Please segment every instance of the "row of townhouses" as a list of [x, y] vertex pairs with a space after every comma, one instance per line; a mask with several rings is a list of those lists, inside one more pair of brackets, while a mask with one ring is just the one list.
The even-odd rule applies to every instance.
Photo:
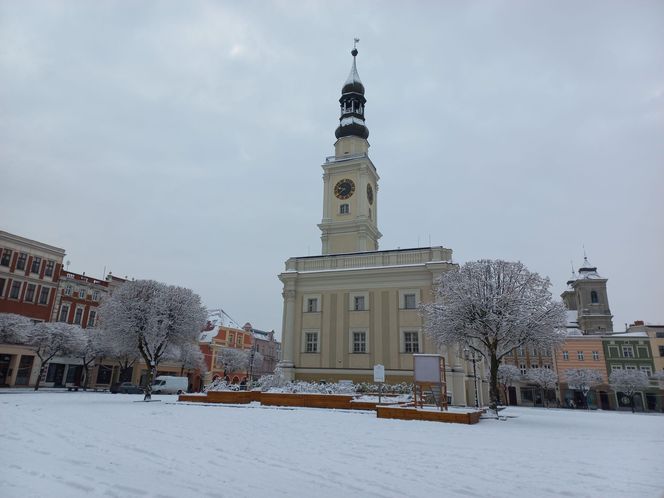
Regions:
[[[98, 326], [98, 309], [103, 298], [128, 279], [109, 274], [101, 279], [69, 271], [63, 264], [66, 250], [0, 230], [0, 313], [14, 313], [29, 317], [33, 322], [58, 321], [77, 325], [85, 329], [91, 329]], [[280, 355], [280, 343], [274, 339], [274, 333], [255, 329], [248, 323], [241, 329], [233, 329], [216, 324], [209, 329], [216, 332], [212, 335], [208, 332], [202, 333], [200, 345], [205, 361], [205, 369], [186, 370], [181, 363], [163, 361], [158, 368], [158, 375], [188, 375], [190, 388], [196, 391], [223, 371], [223, 364], [217, 368], [217, 352], [224, 348], [246, 349], [250, 353], [259, 353], [263, 361], [256, 366], [255, 372], [248, 369], [226, 373], [233, 374], [229, 381], [241, 382], [250, 374], [254, 377], [273, 372]], [[39, 372], [38, 360], [33, 350], [23, 345], [0, 344], [0, 387], [27, 387], [35, 385]], [[142, 361], [132, 361], [110, 358], [99, 358], [92, 370], [89, 387], [106, 390], [115, 382], [130, 382], [142, 386], [147, 374], [147, 369]], [[74, 387], [80, 385], [83, 373], [82, 360], [70, 357], [53, 357], [40, 382], [43, 387]]]
[[[664, 325], [648, 324], [643, 321], [636, 321], [623, 331], [615, 332], [608, 300], [607, 279], [600, 276], [596, 268], [585, 258], [582, 266], [567, 283], [567, 287], [561, 296], [568, 310], [566, 338], [562, 346], [555, 351], [541, 351], [525, 348], [518, 348], [505, 362], [517, 366], [523, 375], [523, 379], [507, 389], [507, 403], [541, 405], [549, 403], [569, 407], [579, 407], [587, 405], [591, 408], [610, 409], [628, 409], [631, 405], [629, 400], [611, 388], [609, 381], [610, 374], [617, 370], [641, 370], [651, 377], [653, 373], [664, 371]], [[601, 374], [602, 382], [593, 387], [586, 401], [581, 391], [570, 387], [566, 373], [570, 369], [593, 369]], [[662, 391], [657, 382], [653, 381], [651, 387], [638, 392], [635, 398], [636, 410], [664, 412]], [[528, 371], [537, 368], [555, 369], [558, 375], [558, 388], [544, 393], [534, 384], [527, 381]]]

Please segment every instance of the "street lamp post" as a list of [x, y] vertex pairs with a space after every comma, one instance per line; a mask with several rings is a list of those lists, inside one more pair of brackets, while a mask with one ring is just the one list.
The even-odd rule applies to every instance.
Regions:
[[473, 367], [473, 373], [475, 396], [475, 407], [479, 409], [479, 396], [477, 380], [476, 364], [476, 360], [475, 351], [465, 348], [464, 351], [465, 359], [468, 361], [472, 361]]

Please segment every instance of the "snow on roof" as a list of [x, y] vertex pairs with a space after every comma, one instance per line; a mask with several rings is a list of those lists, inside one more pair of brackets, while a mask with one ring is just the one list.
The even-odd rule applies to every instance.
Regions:
[[599, 279], [603, 278], [597, 273], [597, 268], [589, 262], [587, 257], [584, 257], [584, 261], [582, 266], [579, 270], [579, 279]]
[[608, 337], [648, 337], [648, 336], [647, 332], [643, 331], [638, 331], [634, 332], [626, 332], [607, 334]]
[[219, 327], [215, 326], [212, 330], [202, 332], [199, 337], [199, 342], [207, 343], [211, 343], [214, 338], [217, 334], [219, 330]]

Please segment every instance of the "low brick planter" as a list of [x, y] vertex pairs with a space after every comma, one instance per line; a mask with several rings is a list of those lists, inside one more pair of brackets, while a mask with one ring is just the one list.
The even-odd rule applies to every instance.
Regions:
[[467, 412], [465, 413], [461, 412], [443, 411], [423, 410], [410, 407], [378, 406], [376, 409], [378, 418], [386, 418], [406, 420], [418, 420], [433, 421], [449, 423], [474, 424], [478, 423], [482, 412], [480, 411]]
[[352, 395], [320, 394], [288, 393], [261, 393], [260, 401], [262, 405], [271, 406], [283, 406], [306, 407], [341, 409], [351, 409]]
[[199, 395], [183, 394], [178, 396], [178, 401], [193, 402], [201, 402], [203, 403], [208, 401], [207, 399], [207, 395]]
[[261, 393], [257, 391], [209, 391], [207, 394], [207, 402], [216, 403], [239, 404], [247, 404], [253, 401], [260, 401], [259, 397]]

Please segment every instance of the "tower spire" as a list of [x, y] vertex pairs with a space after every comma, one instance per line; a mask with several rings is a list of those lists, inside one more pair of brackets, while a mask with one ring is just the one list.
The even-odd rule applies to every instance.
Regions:
[[367, 139], [369, 134], [364, 118], [364, 110], [366, 99], [364, 96], [365, 90], [357, 71], [356, 58], [358, 54], [357, 45], [359, 38], [354, 38], [354, 45], [351, 53], [353, 60], [349, 75], [341, 90], [340, 104], [341, 114], [339, 119], [340, 123], [335, 132], [336, 139], [348, 136], [354, 136]]

